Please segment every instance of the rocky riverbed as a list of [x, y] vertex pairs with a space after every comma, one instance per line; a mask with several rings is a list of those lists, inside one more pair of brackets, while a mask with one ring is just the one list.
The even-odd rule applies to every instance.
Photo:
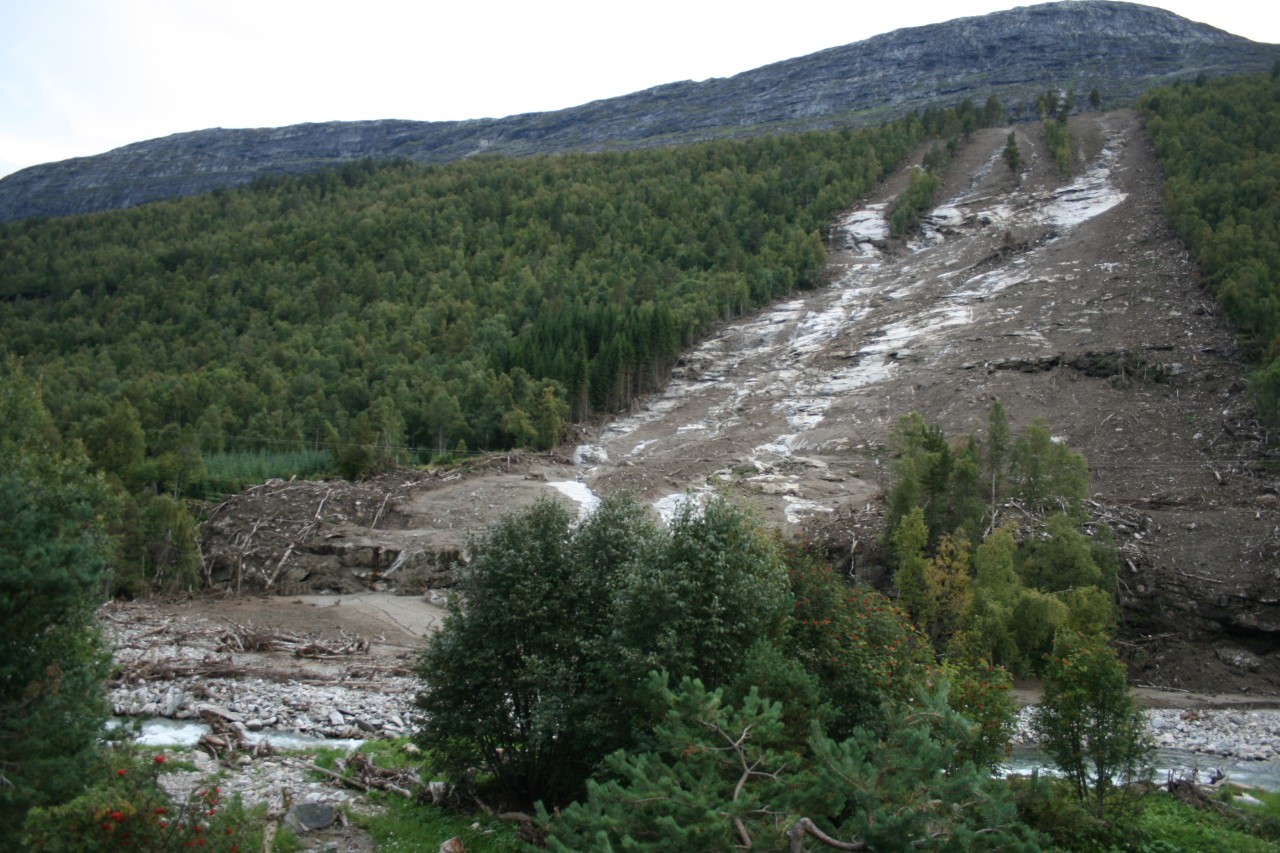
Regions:
[[409, 733], [409, 721], [416, 682], [407, 676], [379, 679], [375, 690], [362, 687], [257, 678], [234, 679], [193, 676], [168, 682], [118, 686], [109, 692], [113, 714], [120, 717], [163, 718], [179, 721], [197, 721], [212, 713], [242, 732], [276, 736], [282, 742], [302, 744], [311, 739], [361, 739], [375, 737], [397, 737]]
[[[192, 723], [149, 735], [152, 742], [194, 743], [194, 725], [211, 715], [254, 740], [266, 737], [295, 748], [335, 740], [399, 737], [412, 731], [413, 699], [419, 685], [410, 672], [423, 637], [440, 617], [440, 608], [426, 600], [385, 595], [341, 598], [223, 600], [202, 602], [200, 607], [146, 604], [115, 605], [103, 613], [115, 644], [121, 679], [110, 691], [110, 703], [116, 716]], [[1280, 702], [1261, 697], [1218, 697], [1141, 691], [1138, 698], [1153, 706], [1145, 712], [1157, 747], [1202, 757], [1207, 768], [1216, 760], [1280, 763]], [[1030, 704], [1021, 713], [1016, 743], [1030, 746]], [[376, 616], [397, 607], [394, 623]], [[355, 633], [357, 627], [379, 632], [367, 638]], [[1019, 693], [1026, 703], [1034, 701], [1034, 690]], [[254, 624], [271, 619], [272, 629], [254, 628]]]
[[[1183, 752], [1201, 768], [1215, 768], [1214, 761], [1229, 760], [1236, 762], [1275, 762], [1280, 772], [1280, 709], [1151, 708], [1145, 711], [1149, 729], [1158, 750]], [[1035, 739], [1031, 731], [1031, 720], [1035, 710], [1034, 706], [1026, 706], [1021, 710], [1014, 746], [1035, 746]]]
[[[146, 747], [184, 760], [189, 768], [165, 773], [165, 786], [180, 800], [215, 778], [226, 796], [238, 796], [249, 808], [264, 803], [270, 816], [296, 821], [298, 814], [334, 821], [323, 828], [298, 832], [305, 851], [338, 850], [373, 853], [373, 839], [341, 816], [378, 809], [362, 792], [348, 789], [314, 769], [314, 750], [326, 747], [351, 750], [363, 740], [404, 736], [413, 728], [413, 698], [419, 686], [411, 671], [423, 639], [443, 615], [430, 600], [381, 594], [339, 597], [210, 599], [186, 602], [113, 604], [101, 612], [115, 647], [118, 678], [108, 695], [116, 716], [141, 726]], [[1280, 790], [1280, 702], [1240, 697], [1212, 697], [1140, 691], [1140, 698], [1154, 704], [1146, 713], [1160, 753], [1157, 769], [1208, 781], [1222, 770], [1232, 780]], [[272, 750], [239, 749], [214, 758], [196, 745], [211, 726], [243, 735], [248, 743], [273, 743]], [[1046, 762], [1031, 750], [1030, 704], [1021, 711], [1011, 772], [1025, 772]], [[1018, 691], [1024, 703], [1034, 700], [1034, 690]]]
[[[202, 711], [230, 721], [234, 727], [286, 746], [324, 746], [327, 739], [346, 740], [401, 736], [409, 733], [416, 682], [411, 678], [386, 679], [377, 690], [250, 678], [245, 680], [195, 678], [182, 683], [147, 684], [117, 687], [110, 692], [113, 712], [119, 716], [199, 721]], [[1202, 756], [1206, 767], [1218, 758], [1247, 762], [1280, 762], [1280, 709], [1157, 708], [1145, 710], [1149, 729], [1158, 748]], [[192, 741], [192, 729], [168, 727], [155, 729], [149, 739], [157, 743]], [[1035, 706], [1026, 706], [1020, 715], [1015, 745], [1035, 745], [1030, 725]]]

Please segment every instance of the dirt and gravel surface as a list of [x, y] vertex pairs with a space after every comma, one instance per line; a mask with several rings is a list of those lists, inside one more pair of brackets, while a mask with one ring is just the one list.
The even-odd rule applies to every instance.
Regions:
[[[888, 206], [908, 180], [903, 169], [832, 226], [827, 285], [727, 325], [681, 360], [667, 389], [585, 434], [557, 455], [502, 457], [444, 473], [401, 471], [361, 483], [267, 483], [214, 507], [203, 538], [209, 576], [222, 590], [280, 594], [254, 603], [203, 599], [183, 606], [190, 614], [261, 607], [260, 621], [286, 623], [303, 613], [318, 620], [395, 620], [352, 596], [373, 589], [427, 594], [444, 585], [468, 538], [503, 513], [549, 493], [579, 504], [622, 488], [635, 492], [663, 513], [701, 494], [722, 491], [747, 501], [772, 525], [819, 544], [843, 567], [865, 572], [872, 564], [892, 462], [887, 435], [899, 416], [917, 410], [950, 434], [983, 433], [991, 400], [1000, 398], [1017, 429], [1038, 418], [1090, 461], [1094, 515], [1118, 532], [1134, 684], [1178, 696], [1234, 694], [1254, 703], [1280, 701], [1280, 658], [1272, 654], [1280, 622], [1280, 488], [1243, 392], [1246, 372], [1231, 336], [1197, 281], [1196, 270], [1163, 218], [1158, 167], [1134, 112], [1122, 111], [1073, 118], [1081, 159], [1072, 178], [1058, 176], [1034, 123], [1012, 128], [1025, 165], [1015, 176], [1000, 157], [1009, 129], [980, 131], [958, 150], [923, 236], [890, 241], [883, 227]], [[343, 603], [332, 609], [292, 603], [301, 595], [320, 593]]]

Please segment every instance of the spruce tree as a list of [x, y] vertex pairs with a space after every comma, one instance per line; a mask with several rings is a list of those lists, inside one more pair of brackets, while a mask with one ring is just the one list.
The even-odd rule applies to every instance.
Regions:
[[36, 387], [11, 360], [0, 373], [0, 502], [0, 825], [19, 826], [30, 807], [64, 802], [79, 793], [100, 756], [100, 742], [107, 713], [103, 687], [110, 661], [94, 615], [107, 572], [108, 542], [101, 522], [111, 505], [110, 493], [101, 477], [89, 473], [89, 461], [73, 447], [63, 446]]
[[1003, 150], [1003, 156], [1010, 170], [1016, 177], [1022, 161], [1020, 152], [1018, 148], [1014, 131], [1010, 131], [1007, 138], [1007, 142], [1006, 146]]

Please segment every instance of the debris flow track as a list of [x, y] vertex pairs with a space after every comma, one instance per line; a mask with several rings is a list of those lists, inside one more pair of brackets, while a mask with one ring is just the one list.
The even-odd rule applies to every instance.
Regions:
[[[1261, 434], [1243, 393], [1246, 372], [1232, 338], [1197, 279], [1194, 265], [1164, 219], [1158, 168], [1135, 113], [1124, 111], [1073, 118], [1078, 166], [1064, 179], [1053, 165], [1037, 122], [1012, 128], [1025, 166], [1014, 176], [1001, 156], [1010, 129], [980, 131], [961, 147], [946, 173], [940, 204], [926, 217], [922, 232], [906, 240], [889, 240], [886, 218], [909, 173], [904, 169], [831, 227], [828, 284], [726, 327], [683, 359], [667, 388], [629, 416], [605, 425], [579, 453], [583, 479], [598, 493], [633, 488], [666, 512], [679, 500], [720, 489], [745, 495], [773, 524], [826, 545], [832, 555], [857, 554], [879, 534], [880, 496], [891, 481], [890, 429], [902, 415], [917, 410], [949, 435], [984, 434], [990, 403], [999, 397], [1017, 430], [1043, 417], [1056, 438], [1084, 453], [1090, 464], [1095, 515], [1115, 528], [1121, 545], [1122, 591], [1147, 670], [1136, 675], [1165, 687], [1274, 690], [1280, 669], [1264, 654], [1257, 670], [1230, 665], [1236, 643], [1268, 652], [1278, 625], [1276, 478], [1264, 464]], [[1148, 644], [1143, 635], [1176, 634]]]
[[[341, 496], [314, 508], [335, 484], [290, 491], [306, 502], [307, 535], [347, 564], [366, 551], [389, 563], [407, 551], [463, 549], [466, 535], [544, 494], [569, 501], [584, 512], [602, 495], [629, 489], [667, 517], [682, 503], [721, 490], [745, 502], [770, 525], [821, 544], [839, 565], [861, 571], [872, 564], [892, 465], [887, 436], [900, 416], [915, 410], [950, 435], [983, 434], [992, 400], [1000, 398], [1016, 431], [1037, 418], [1090, 461], [1093, 514], [1113, 527], [1120, 546], [1128, 641], [1138, 645], [1136, 681], [1174, 689], [1280, 692], [1280, 666], [1269, 653], [1280, 630], [1280, 495], [1244, 392], [1246, 369], [1183, 247], [1164, 220], [1159, 170], [1136, 113], [1121, 111], [1072, 118], [1078, 161], [1069, 177], [1057, 172], [1036, 122], [1012, 127], [1024, 166], [1015, 176], [1001, 156], [1010, 128], [979, 131], [959, 146], [921, 231], [907, 239], [889, 239], [886, 218], [912, 167], [902, 168], [830, 226], [825, 283], [757, 313], [728, 323], [681, 359], [665, 389], [579, 437], [576, 448], [552, 457], [522, 456], [463, 475], [405, 473], [388, 500], [370, 493], [340, 518], [326, 518]], [[261, 510], [238, 517], [234, 498], [206, 530], [205, 553], [223, 553], [223, 566], [248, 566], [249, 557], [218, 546], [262, 539]], [[287, 593], [319, 591], [300, 570], [310, 546], [280, 534], [280, 547], [258, 557]], [[403, 586], [408, 570], [387, 579]]]

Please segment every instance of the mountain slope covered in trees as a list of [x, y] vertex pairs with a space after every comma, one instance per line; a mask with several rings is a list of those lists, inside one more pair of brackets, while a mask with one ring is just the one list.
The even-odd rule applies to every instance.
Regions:
[[720, 79], [677, 82], [560, 111], [454, 122], [370, 121], [296, 125], [284, 128], [200, 130], [128, 145], [105, 154], [28, 168], [0, 180], [0, 220], [104, 210], [246, 183], [261, 175], [308, 172], [368, 157], [443, 162], [489, 153], [516, 155], [569, 151], [596, 151], [658, 146], [763, 133], [874, 125], [916, 110], [945, 107], [967, 98], [980, 104], [993, 95], [1010, 107], [1013, 117], [1034, 118], [1036, 98], [1051, 84], [1086, 93], [1096, 89], [1106, 106], [1126, 105], [1143, 89], [1175, 80], [1267, 69], [1277, 50], [1152, 7], [1102, 0], [1067, 0], [897, 31]]
[[92, 446], [117, 403], [142, 430], [151, 456], [186, 448], [198, 453], [354, 443], [380, 445], [393, 455], [557, 444], [565, 423], [615, 409], [662, 382], [680, 349], [701, 337], [712, 324], [817, 282], [825, 257], [820, 231], [834, 213], [864, 192], [926, 135], [954, 133], [975, 111], [967, 107], [872, 130], [799, 135], [620, 154], [517, 159], [487, 158], [441, 167], [352, 165], [336, 171], [110, 214], [0, 227], [3, 351], [44, 377], [46, 403], [59, 421]]
[[1159, 89], [1145, 94], [1139, 102], [1168, 178], [1163, 191], [1169, 217], [1199, 262], [1204, 279], [1225, 315], [1237, 327], [1245, 352], [1258, 366], [1250, 385], [1263, 416], [1273, 425], [1280, 423], [1280, 63], [1278, 59], [1269, 74], [1248, 75]]

